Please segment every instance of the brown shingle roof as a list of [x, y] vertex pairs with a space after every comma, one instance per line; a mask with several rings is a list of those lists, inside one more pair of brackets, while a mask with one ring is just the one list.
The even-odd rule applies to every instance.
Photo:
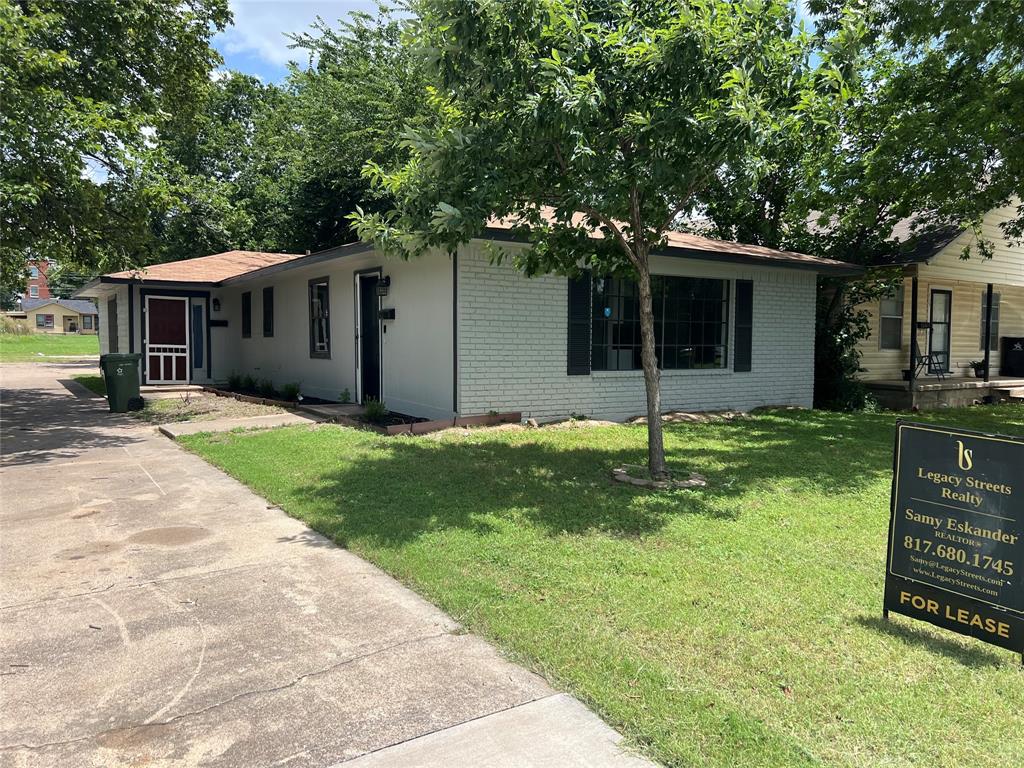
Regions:
[[[682, 251], [687, 255], [713, 259], [717, 255], [745, 261], [771, 263], [781, 266], [796, 266], [824, 272], [860, 272], [860, 267], [841, 261], [794, 252], [710, 238], [688, 233], [670, 231], [666, 233], [667, 251], [670, 255], [673, 250]], [[490, 230], [512, 230], [516, 225], [516, 221], [508, 218], [500, 219], [492, 217], [486, 225]], [[571, 222], [578, 227], [589, 217], [582, 213], [575, 213]], [[553, 209], [544, 206], [540, 214], [546, 218], [553, 217]], [[602, 239], [604, 235], [598, 228], [591, 231], [591, 237]]]
[[152, 265], [140, 269], [113, 273], [103, 276], [108, 278], [137, 280], [147, 282], [215, 283], [260, 269], [300, 258], [299, 254], [274, 253], [234, 250], [214, 255]]

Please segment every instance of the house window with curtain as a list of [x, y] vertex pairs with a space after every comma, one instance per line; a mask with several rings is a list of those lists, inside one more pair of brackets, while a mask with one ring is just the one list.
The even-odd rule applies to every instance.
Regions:
[[54, 328], [54, 314], [36, 314], [36, 327], [43, 328]]
[[309, 281], [310, 354], [312, 358], [329, 358], [331, 353], [330, 342], [329, 308], [330, 304], [329, 293], [329, 283], [327, 278], [320, 278]]
[[[656, 351], [660, 369], [702, 369], [725, 368], [727, 361], [729, 281], [716, 279], [667, 276], [651, 277]], [[592, 370], [635, 370], [642, 369], [638, 287], [632, 279], [614, 277], [594, 277], [592, 292]]]
[[[1000, 302], [1000, 294], [993, 292], [992, 299], [991, 326], [990, 349], [994, 351], [998, 350]], [[986, 317], [987, 305], [987, 291], [983, 291], [981, 295], [980, 333], [979, 340], [979, 349], [984, 351], [985, 345]]]
[[902, 346], [903, 314], [904, 310], [903, 293], [902, 288], [898, 288], [893, 294], [880, 300], [879, 319], [879, 348], [885, 350], [900, 350]]

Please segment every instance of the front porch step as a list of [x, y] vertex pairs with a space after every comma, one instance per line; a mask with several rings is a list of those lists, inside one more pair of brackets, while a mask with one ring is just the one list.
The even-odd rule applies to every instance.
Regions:
[[999, 389], [995, 390], [995, 394], [1002, 398], [1005, 398], [1011, 401], [1024, 401], [1024, 388], [1009, 388], [1007, 389]]

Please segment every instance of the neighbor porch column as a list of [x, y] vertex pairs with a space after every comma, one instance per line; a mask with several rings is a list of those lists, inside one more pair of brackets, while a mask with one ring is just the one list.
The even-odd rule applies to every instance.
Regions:
[[917, 363], [917, 339], [918, 307], [918, 278], [916, 274], [912, 277], [911, 287], [912, 293], [911, 299], [910, 336], [908, 391], [913, 391], [916, 377]]
[[993, 284], [989, 283], [986, 289], [986, 309], [984, 321], [984, 382], [989, 382], [990, 378], [990, 372], [992, 317], [993, 291]]

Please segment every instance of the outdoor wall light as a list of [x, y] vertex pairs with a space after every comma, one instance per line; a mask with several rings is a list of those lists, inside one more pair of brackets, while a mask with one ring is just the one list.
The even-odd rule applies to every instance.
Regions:
[[220, 312], [221, 308], [221, 304], [220, 299], [216, 297], [212, 299], [212, 311], [216, 312]]
[[389, 288], [391, 283], [390, 276], [384, 276], [377, 282], [376, 293], [379, 297], [387, 296], [389, 292]]

